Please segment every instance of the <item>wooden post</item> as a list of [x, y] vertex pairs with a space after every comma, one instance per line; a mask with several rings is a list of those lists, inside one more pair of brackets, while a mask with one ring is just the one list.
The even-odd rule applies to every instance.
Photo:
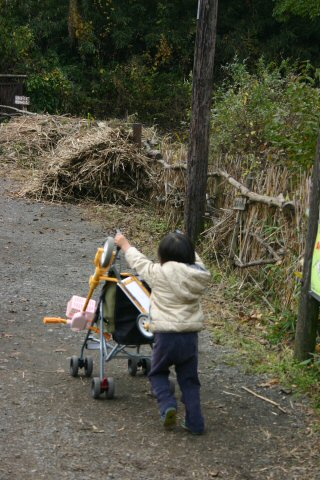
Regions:
[[141, 148], [142, 142], [142, 124], [140, 123], [134, 123], [133, 126], [133, 142], [140, 148]]
[[[245, 215], [246, 210], [247, 212], [247, 200], [245, 196], [238, 197], [239, 202], [235, 202], [234, 210], [235, 209], [237, 210], [236, 219], [231, 241], [230, 246], [229, 258], [234, 260], [238, 253], [239, 255], [238, 248], [238, 239], [241, 225], [244, 223]], [[252, 175], [248, 175], [246, 181], [246, 185], [249, 190], [251, 190], [254, 179]]]
[[211, 177], [214, 181], [213, 194], [215, 198], [215, 208], [218, 209], [222, 208], [224, 205], [224, 198], [223, 198], [225, 187], [225, 180], [223, 177], [216, 175], [218, 176]]
[[198, 0], [198, 21], [194, 56], [192, 102], [192, 113], [190, 129], [190, 140], [188, 154], [187, 181], [185, 208], [184, 214], [185, 230], [188, 236], [195, 241], [203, 229], [204, 223], [209, 146], [211, 104], [212, 100], [213, 74], [218, 0]]
[[319, 304], [317, 300], [310, 295], [311, 274], [312, 264], [312, 259], [318, 227], [320, 196], [320, 134], [317, 145], [317, 151], [313, 169], [309, 208], [309, 219], [304, 259], [303, 274], [303, 279], [295, 339], [295, 348], [294, 352], [297, 360], [302, 361], [308, 359], [315, 350], [319, 310]]

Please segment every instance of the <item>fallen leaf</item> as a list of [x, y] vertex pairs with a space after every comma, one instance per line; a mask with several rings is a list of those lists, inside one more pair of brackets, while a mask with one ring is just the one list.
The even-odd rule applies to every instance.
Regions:
[[250, 319], [255, 320], [260, 320], [262, 317], [262, 313], [260, 312], [255, 311], [253, 312], [249, 315]]
[[93, 434], [94, 433], [103, 433], [106, 431], [104, 430], [97, 429], [99, 428], [94, 425], [92, 425]]
[[271, 379], [267, 382], [259, 384], [258, 383], [258, 387], [268, 388], [279, 384], [279, 379], [275, 378]]
[[292, 393], [292, 389], [286, 388], [281, 388], [281, 393], [283, 393], [287, 395], [293, 394]]
[[218, 471], [212, 471], [210, 472], [209, 473], [210, 477], [214, 478], [218, 477], [220, 472]]

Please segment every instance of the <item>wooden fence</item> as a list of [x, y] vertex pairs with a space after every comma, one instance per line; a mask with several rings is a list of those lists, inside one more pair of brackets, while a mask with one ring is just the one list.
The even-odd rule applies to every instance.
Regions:
[[8, 114], [10, 109], [4, 107], [20, 107], [15, 102], [15, 96], [25, 96], [25, 81], [27, 77], [26, 75], [0, 74], [0, 114]]

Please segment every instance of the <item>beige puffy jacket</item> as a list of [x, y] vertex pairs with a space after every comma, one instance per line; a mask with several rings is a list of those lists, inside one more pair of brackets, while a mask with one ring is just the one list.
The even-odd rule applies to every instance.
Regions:
[[198, 255], [196, 255], [196, 263], [192, 265], [171, 261], [167, 262], [162, 265], [151, 261], [134, 247], [130, 247], [126, 252], [125, 256], [130, 267], [135, 269], [138, 273], [148, 284], [152, 289], [150, 310], [151, 324], [150, 329], [154, 332], [196, 332], [202, 329], [203, 323], [203, 315], [200, 303], [200, 297], [204, 292], [210, 280], [210, 274], [204, 267]]

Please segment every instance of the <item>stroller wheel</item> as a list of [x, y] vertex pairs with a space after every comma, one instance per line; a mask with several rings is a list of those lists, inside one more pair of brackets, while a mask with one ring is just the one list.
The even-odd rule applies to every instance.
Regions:
[[138, 361], [137, 363], [136, 359], [130, 358], [128, 360], [128, 371], [129, 375], [134, 376], [136, 375], [138, 367]]
[[115, 244], [114, 242], [114, 238], [109, 236], [106, 241], [103, 248], [104, 251], [103, 251], [101, 259], [101, 267], [104, 268], [108, 267], [109, 264], [112, 258], [113, 253]]
[[92, 379], [91, 386], [91, 393], [92, 397], [96, 399], [99, 398], [99, 397], [101, 393], [101, 382], [99, 377], [95, 377]]
[[70, 360], [70, 375], [74, 377], [78, 376], [79, 364], [79, 358], [76, 356], [72, 356]]
[[150, 358], [143, 358], [141, 362], [142, 362], [142, 371], [144, 375], [148, 375], [149, 371], [150, 373], [151, 366], [151, 362]]
[[91, 377], [93, 370], [93, 358], [91, 357], [86, 357], [84, 361], [84, 368], [85, 376], [87, 377]]
[[137, 326], [141, 334], [145, 337], [151, 341], [154, 337], [154, 335], [150, 330], [150, 320], [148, 315], [144, 314], [139, 314], [139, 316], [137, 318]]
[[115, 383], [113, 378], [111, 377], [110, 376], [107, 380], [107, 384], [106, 397], [107, 399], [111, 399], [114, 398], [115, 388]]

